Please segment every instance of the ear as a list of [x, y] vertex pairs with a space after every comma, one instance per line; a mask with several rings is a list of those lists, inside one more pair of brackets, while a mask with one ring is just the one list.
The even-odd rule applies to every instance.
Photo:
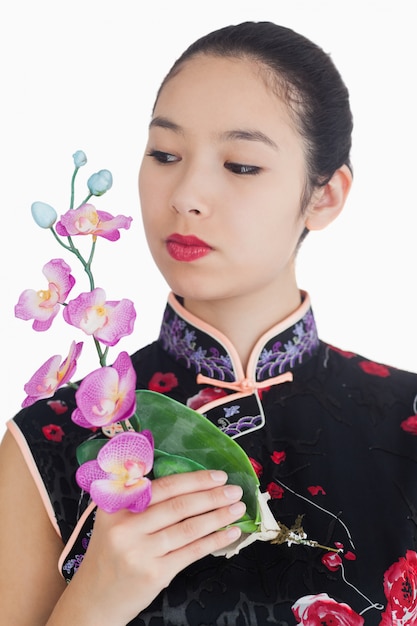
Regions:
[[343, 208], [352, 184], [352, 175], [350, 169], [344, 165], [336, 171], [330, 180], [325, 186], [320, 188], [314, 193], [306, 212], [306, 216], [305, 225], [308, 230], [320, 230], [325, 228], [329, 224], [339, 215]]

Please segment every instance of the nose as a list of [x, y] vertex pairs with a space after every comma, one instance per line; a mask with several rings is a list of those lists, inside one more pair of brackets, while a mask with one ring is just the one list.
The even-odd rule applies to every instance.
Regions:
[[209, 179], [208, 172], [196, 165], [184, 166], [179, 173], [174, 183], [171, 195], [170, 202], [172, 209], [181, 214], [185, 215], [206, 216], [210, 211], [210, 198]]

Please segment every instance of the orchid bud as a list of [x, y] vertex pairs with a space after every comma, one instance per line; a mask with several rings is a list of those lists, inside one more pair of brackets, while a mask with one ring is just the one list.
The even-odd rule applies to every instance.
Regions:
[[77, 150], [72, 156], [73, 156], [74, 164], [76, 168], [79, 168], [83, 166], [87, 163], [87, 158], [85, 153], [81, 150]]
[[111, 188], [113, 181], [111, 172], [107, 170], [101, 170], [93, 175], [87, 180], [87, 185], [92, 195], [99, 196], [103, 195], [105, 192]]
[[57, 213], [53, 207], [43, 202], [38, 201], [31, 204], [31, 210], [33, 218], [37, 225], [43, 228], [47, 229], [52, 227], [55, 222], [57, 218]]

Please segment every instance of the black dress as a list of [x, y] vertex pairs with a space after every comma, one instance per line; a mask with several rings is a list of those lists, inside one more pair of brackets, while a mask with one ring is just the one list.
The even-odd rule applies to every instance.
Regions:
[[[352, 353], [343, 351], [319, 341], [308, 295], [295, 313], [265, 334], [254, 348], [247, 371], [243, 371], [235, 350], [225, 337], [184, 310], [180, 302], [171, 293], [158, 340], [131, 357], [137, 374], [137, 388], [159, 391], [198, 410], [240, 444], [250, 458], [261, 482], [261, 491], [270, 493], [269, 505], [276, 519], [290, 528], [302, 514], [302, 525], [309, 539], [340, 549], [339, 553], [316, 547], [256, 541], [231, 558], [209, 556], [188, 567], [130, 624], [156, 626], [184, 625], [253, 626], [270, 624], [315, 626], [406, 625], [417, 624], [417, 375], [378, 364]], [[69, 418], [75, 405], [72, 391], [64, 387], [50, 401], [42, 401], [22, 411], [8, 424], [26, 456], [52, 521], [67, 547], [60, 562], [63, 575], [69, 582], [83, 558], [92, 531], [94, 515], [87, 494], [82, 494], [73, 477], [76, 469], [75, 450], [79, 442], [95, 434], [75, 425]], [[282, 381], [282, 373], [291, 372], [294, 379]], [[115, 425], [105, 432], [110, 437], [116, 429]]]

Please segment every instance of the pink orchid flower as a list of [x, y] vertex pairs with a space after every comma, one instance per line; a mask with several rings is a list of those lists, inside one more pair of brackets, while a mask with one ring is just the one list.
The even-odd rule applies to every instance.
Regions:
[[64, 303], [75, 282], [74, 277], [70, 274], [71, 269], [63, 259], [52, 259], [43, 267], [42, 271], [48, 282], [47, 289], [37, 291], [30, 289], [24, 291], [20, 296], [18, 302], [15, 307], [15, 317], [25, 320], [34, 319], [32, 327], [35, 331], [45, 331], [49, 329], [53, 320], [59, 311], [60, 305]]
[[80, 294], [77, 298], [69, 302], [63, 312], [63, 316], [66, 322], [82, 330], [88, 335], [93, 335], [94, 338], [108, 346], [113, 346], [123, 337], [132, 333], [136, 316], [134, 306], [132, 301], [128, 299], [123, 299], [119, 301], [106, 301], [106, 295], [104, 290], [96, 287], [93, 291]]
[[128, 419], [136, 410], [136, 396], [135, 392], [136, 374], [129, 356], [126, 352], [121, 352], [112, 366], [102, 367], [88, 374], [81, 383], [75, 395], [77, 407], [72, 414], [72, 420], [78, 425], [86, 428], [107, 426], [115, 422]]
[[92, 499], [100, 508], [109, 513], [124, 509], [134, 512], [141, 512], [149, 505], [151, 498], [151, 481], [144, 476], [152, 470], [153, 460], [153, 438], [150, 430], [139, 432], [123, 432], [108, 441], [99, 451], [96, 460], [88, 461], [80, 466], [76, 473], [76, 479], [79, 486], [90, 494]]
[[96, 210], [94, 206], [90, 204], [83, 204], [77, 209], [70, 210], [62, 216], [60, 220], [56, 225], [56, 232], [62, 236], [87, 235], [100, 236], [114, 242], [120, 238], [119, 228], [129, 229], [131, 224], [132, 218], [121, 215], [115, 217], [106, 212]]
[[61, 363], [61, 355], [56, 355], [47, 360], [35, 373], [25, 385], [24, 389], [27, 395], [21, 406], [26, 407], [31, 405], [40, 399], [52, 397], [57, 389], [67, 383], [75, 372], [78, 358], [81, 352], [83, 344], [82, 342], [76, 344], [73, 340], [70, 347], [69, 353], [65, 360]]

